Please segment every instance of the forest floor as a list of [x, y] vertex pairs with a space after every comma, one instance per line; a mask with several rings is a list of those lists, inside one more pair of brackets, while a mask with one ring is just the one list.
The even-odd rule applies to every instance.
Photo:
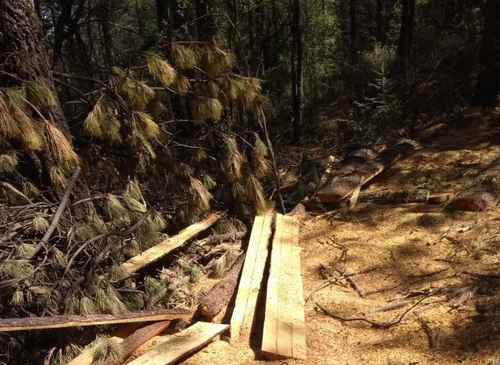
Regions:
[[[433, 206], [425, 203], [389, 205], [361, 203], [353, 210], [339, 211], [335, 214], [318, 216], [306, 215], [301, 220], [302, 264], [306, 303], [308, 358], [305, 362], [286, 360], [269, 364], [470, 364], [500, 364], [500, 262], [500, 208], [495, 201], [483, 212], [450, 212], [441, 206]], [[496, 115], [482, 123], [481, 116], [459, 128], [453, 127], [406, 159], [397, 163], [368, 187], [368, 191], [395, 190], [421, 188], [433, 193], [460, 193], [485, 182], [484, 171], [493, 171], [500, 180], [500, 118]], [[258, 364], [254, 354], [240, 346], [221, 341], [217, 341], [186, 361], [190, 365], [211, 364]], [[376, 328], [363, 321], [341, 321], [325, 314], [317, 304], [338, 316], [345, 318], [362, 317], [379, 323], [401, 320], [389, 328]]]

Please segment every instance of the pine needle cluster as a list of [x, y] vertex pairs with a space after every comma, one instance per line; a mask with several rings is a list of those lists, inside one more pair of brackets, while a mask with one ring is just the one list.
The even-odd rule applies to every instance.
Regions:
[[257, 133], [254, 133], [255, 138], [255, 142], [252, 151], [252, 167], [255, 174], [258, 178], [264, 178], [269, 176], [271, 172], [271, 164], [268, 158], [269, 153], [267, 147], [261, 139]]
[[167, 88], [171, 86], [175, 82], [177, 75], [176, 71], [168, 62], [163, 59], [158, 55], [154, 53], [148, 53], [146, 57], [147, 61], [148, 68], [151, 75], [163, 86]]
[[221, 103], [218, 99], [209, 97], [197, 97], [192, 100], [191, 106], [191, 111], [192, 115], [195, 120], [210, 120], [216, 122], [221, 121], [223, 112], [223, 107]]
[[225, 152], [224, 171], [227, 177], [230, 182], [238, 182], [242, 179], [243, 175], [243, 166], [246, 160], [244, 156], [240, 151], [235, 137], [231, 136], [227, 136], [224, 138]]
[[198, 61], [198, 56], [195, 50], [189, 47], [174, 43], [171, 50], [171, 55], [173, 60], [173, 64], [178, 68], [182, 70], [191, 70], [197, 65]]

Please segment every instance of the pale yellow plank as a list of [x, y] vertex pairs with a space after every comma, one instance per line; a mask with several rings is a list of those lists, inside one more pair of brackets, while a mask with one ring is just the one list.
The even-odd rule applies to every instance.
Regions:
[[274, 214], [270, 214], [256, 217], [255, 218], [246, 254], [233, 312], [231, 319], [231, 340], [242, 339], [248, 340], [252, 329], [258, 297], [264, 274], [265, 267], [268, 254], [270, 239], [272, 231], [272, 225]]
[[[94, 363], [95, 353], [95, 349], [96, 351], [95, 344], [94, 346], [90, 346], [90, 347], [83, 350], [79, 355], [65, 365], [91, 365]], [[117, 337], [113, 337], [108, 340], [112, 341], [118, 345], [122, 343], [124, 339]]]
[[137, 256], [130, 259], [121, 265], [123, 271], [131, 275], [144, 267], [159, 260], [159, 259], [185, 244], [189, 240], [210, 227], [221, 218], [222, 214], [220, 213], [213, 213], [205, 219], [186, 228], [177, 234], [154, 246]]
[[226, 331], [229, 327], [228, 325], [199, 322], [183, 331], [175, 335], [170, 336], [164, 341], [143, 355], [129, 363], [129, 365], [167, 365], [172, 364], [185, 357], [195, 352], [210, 342], [215, 337]]
[[306, 346], [303, 287], [301, 274], [300, 247], [298, 246], [299, 226], [294, 217], [287, 217], [277, 214], [275, 235], [272, 243], [271, 260], [271, 265], [268, 282], [266, 301], [266, 311], [262, 344], [262, 352], [269, 357], [278, 357], [302, 359], [306, 359]]

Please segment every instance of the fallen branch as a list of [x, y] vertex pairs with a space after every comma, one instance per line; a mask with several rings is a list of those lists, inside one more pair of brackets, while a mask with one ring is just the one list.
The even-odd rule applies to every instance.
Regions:
[[43, 245], [47, 244], [50, 238], [55, 230], [62, 215], [67, 205], [72, 191], [76, 183], [78, 177], [81, 171], [81, 167], [78, 167], [71, 178], [69, 182], [66, 190], [55, 214], [49, 227], [42, 238], [33, 256], [35, 256], [41, 249]]
[[33, 201], [28, 198], [27, 196], [10, 184], [6, 182], [1, 182], [0, 185], [9, 190], [13, 193], [18, 196], [24, 200], [29, 204], [33, 204]]
[[426, 335], [428, 342], [429, 348], [433, 350], [436, 346], [437, 339], [437, 335], [434, 334], [428, 322], [424, 319], [417, 315], [416, 316], [417, 318], [420, 323], [422, 329]]
[[4, 319], [0, 319], [0, 332], [7, 332], [48, 329], [78, 327], [118, 324], [144, 322], [164, 321], [168, 320], [181, 319], [188, 320], [192, 318], [193, 312], [188, 310], [179, 310], [168, 310], [146, 311], [123, 314], [124, 315], [114, 315], [100, 314], [84, 316], [70, 315], [66, 315], [46, 317], [35, 317]]
[[418, 300], [411, 306], [401, 314], [392, 320], [385, 322], [374, 321], [364, 317], [343, 317], [332, 312], [318, 303], [315, 303], [318, 308], [326, 315], [330, 317], [341, 321], [342, 322], [362, 322], [366, 323], [370, 325], [374, 328], [381, 329], [387, 329], [400, 324], [402, 320], [406, 317], [406, 315], [416, 308], [420, 303], [427, 299], [427, 295]]
[[419, 189], [415, 190], [391, 191], [386, 190], [378, 191], [368, 193], [362, 193], [359, 198], [359, 202], [369, 202], [379, 204], [398, 204], [421, 203], [436, 205], [442, 204], [450, 201], [453, 197], [453, 193], [447, 193], [433, 194], [424, 190]]
[[199, 245], [202, 246], [227, 241], [235, 241], [244, 238], [247, 233], [247, 232], [246, 228], [245, 230], [223, 234], [218, 234], [210, 236], [196, 243]]

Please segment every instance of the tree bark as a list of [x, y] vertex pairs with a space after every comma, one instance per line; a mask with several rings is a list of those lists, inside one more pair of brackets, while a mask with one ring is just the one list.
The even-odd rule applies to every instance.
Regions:
[[[46, 51], [43, 46], [40, 22], [35, 9], [33, 0], [0, 0], [0, 87], [16, 87], [27, 81], [43, 82], [56, 94]], [[58, 102], [48, 110], [43, 110], [44, 116], [69, 135], [69, 129], [65, 120], [60, 103]]]
[[376, 34], [377, 40], [381, 45], [385, 45], [386, 40], [385, 35], [385, 12], [384, 1], [382, 0], [377, 0], [376, 5]]
[[480, 71], [476, 88], [476, 92], [473, 101], [474, 105], [493, 106], [497, 104], [497, 100], [500, 89], [500, 1], [496, 0], [488, 0], [484, 9], [485, 22], [483, 32], [480, 54]]
[[293, 35], [292, 60], [294, 64], [292, 70], [294, 74], [293, 79], [293, 104], [294, 138], [297, 143], [302, 138], [303, 120], [303, 57], [304, 53], [303, 40], [302, 17], [302, 9], [300, 0], [293, 0], [293, 7], [292, 11], [293, 15], [293, 27], [292, 31]]
[[358, 36], [357, 35], [358, 31], [357, 22], [357, 0], [351, 0], [350, 3], [350, 10], [349, 8], [350, 14], [350, 56], [351, 66], [357, 65], [357, 40]]
[[411, 52], [413, 40], [413, 36], [415, 19], [415, 0], [402, 0], [402, 6], [401, 25], [400, 34], [397, 53], [398, 63], [397, 68], [397, 72], [407, 77], [409, 62], [411, 56]]
[[212, 6], [210, 0], [195, 0], [195, 6], [197, 19], [198, 31], [198, 39], [202, 41], [212, 41], [215, 36], [217, 32], [217, 29], [214, 18], [211, 11]]

